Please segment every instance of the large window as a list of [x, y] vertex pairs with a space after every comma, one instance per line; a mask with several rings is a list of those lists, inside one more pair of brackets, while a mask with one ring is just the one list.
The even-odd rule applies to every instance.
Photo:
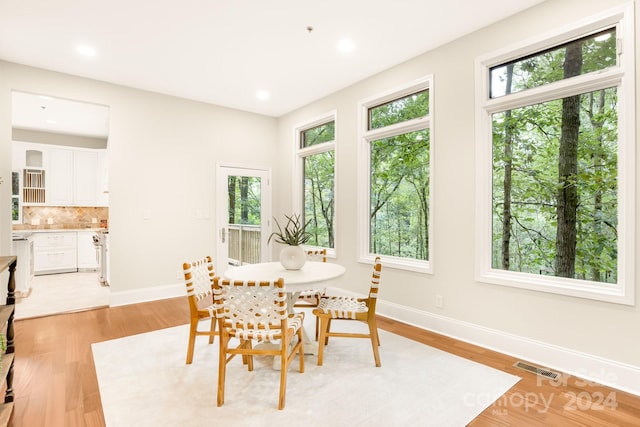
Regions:
[[479, 157], [478, 178], [479, 280], [623, 303], [633, 303], [634, 185], [633, 45], [633, 41], [623, 25], [623, 11], [610, 17], [509, 54], [479, 61], [479, 82], [482, 92], [480, 101], [478, 147]]
[[335, 242], [334, 226], [335, 212], [335, 113], [328, 115], [296, 128], [296, 132], [299, 179], [302, 184], [300, 190], [300, 203], [306, 230], [311, 233], [311, 238], [306, 244], [311, 246], [327, 248], [329, 253], [334, 254]]
[[360, 260], [371, 262], [376, 255], [383, 256], [386, 265], [417, 271], [432, 272], [431, 257], [432, 228], [430, 211], [432, 190], [431, 181], [432, 142], [431, 115], [432, 81], [429, 77], [388, 93], [361, 102], [361, 142], [359, 180], [360, 196], [359, 200], [360, 238]]

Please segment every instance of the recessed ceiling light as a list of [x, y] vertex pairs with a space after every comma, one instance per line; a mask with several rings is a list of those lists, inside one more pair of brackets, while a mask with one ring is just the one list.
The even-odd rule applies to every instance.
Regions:
[[88, 57], [93, 57], [96, 55], [96, 51], [93, 47], [85, 45], [79, 45], [76, 47], [76, 51], [81, 55]]
[[352, 51], [355, 49], [355, 45], [353, 41], [349, 39], [343, 39], [338, 43], [337, 47], [339, 51], [347, 53]]
[[270, 95], [269, 92], [268, 92], [264, 90], [260, 90], [256, 92], [256, 97], [261, 100], [265, 100], [269, 99]]

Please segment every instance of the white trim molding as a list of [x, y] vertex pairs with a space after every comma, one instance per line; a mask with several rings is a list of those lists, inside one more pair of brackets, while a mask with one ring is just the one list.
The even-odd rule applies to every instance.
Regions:
[[588, 381], [640, 396], [640, 366], [634, 366], [547, 343], [507, 333], [475, 324], [396, 304], [379, 299], [377, 303], [377, 313], [382, 316], [415, 326], [426, 330], [495, 351], [539, 365], [566, 373]]
[[[156, 286], [124, 291], [112, 292], [110, 294], [110, 307], [120, 306], [146, 302], [184, 296], [186, 300], [186, 288], [184, 283], [179, 283], [177, 284], [173, 284]], [[185, 323], [189, 321], [185, 318]]]

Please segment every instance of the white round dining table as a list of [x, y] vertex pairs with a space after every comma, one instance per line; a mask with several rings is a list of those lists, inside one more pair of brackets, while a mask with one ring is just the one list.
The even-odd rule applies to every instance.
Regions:
[[223, 274], [224, 278], [232, 280], [242, 280], [273, 281], [283, 277], [286, 291], [291, 293], [295, 293], [326, 288], [328, 282], [341, 276], [345, 273], [345, 267], [339, 264], [311, 261], [307, 261], [301, 269], [297, 270], [288, 270], [283, 267], [280, 262], [271, 262], [251, 264], [228, 268]]

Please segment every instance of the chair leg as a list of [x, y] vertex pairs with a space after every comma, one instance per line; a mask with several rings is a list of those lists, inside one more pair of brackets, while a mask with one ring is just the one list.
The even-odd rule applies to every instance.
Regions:
[[320, 334], [318, 342], [318, 363], [317, 361], [318, 366], [322, 366], [323, 362], [324, 347], [328, 339], [327, 334], [329, 328], [330, 318], [327, 316], [317, 316], [320, 320]]
[[299, 352], [299, 369], [300, 373], [304, 373], [304, 353], [303, 338], [303, 334], [302, 327], [300, 327], [297, 332], [298, 337], [298, 341], [300, 344], [298, 352]]
[[280, 357], [280, 385], [279, 398], [278, 409], [281, 410], [285, 407], [286, 387], [288, 364], [288, 355], [289, 339], [285, 339], [284, 336], [280, 344], [281, 348]]
[[217, 321], [215, 317], [214, 317], [212, 318], [211, 319], [211, 323], [210, 330], [211, 334], [209, 338], [209, 344], [213, 344], [214, 343], [215, 333], [217, 322]]
[[195, 341], [198, 322], [197, 320], [191, 319], [188, 345], [186, 361], [186, 364], [191, 364], [193, 359]]
[[[247, 361], [248, 369], [249, 371], [253, 371], [254, 366], [253, 365], [253, 355], [251, 354], [247, 354]], [[252, 350], [252, 342], [251, 340], [247, 340], [243, 342], [243, 347], [248, 350]]]
[[330, 332], [331, 324], [331, 319], [329, 316], [327, 319], [327, 323], [326, 330], [327, 334], [325, 336], [325, 345], [327, 345], [329, 340], [329, 336], [328, 333]]
[[369, 319], [367, 323], [368, 323], [371, 340], [374, 356], [375, 363], [376, 367], [380, 367], [381, 365], [379, 354], [379, 349], [378, 351], [379, 343], [378, 332], [376, 323], [375, 319]]
[[222, 331], [220, 331], [219, 340], [219, 344], [220, 348], [219, 353], [219, 365], [218, 380], [217, 403], [218, 407], [224, 405], [225, 378], [226, 374], [226, 357], [228, 345], [228, 339]]

